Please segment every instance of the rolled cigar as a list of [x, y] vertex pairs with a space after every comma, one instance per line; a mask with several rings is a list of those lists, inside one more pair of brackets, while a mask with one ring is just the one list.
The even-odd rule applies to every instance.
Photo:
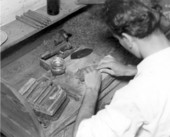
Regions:
[[31, 23], [18, 16], [16, 16], [16, 20], [17, 20], [27, 25], [37, 29], [41, 29], [39, 27], [34, 24]]
[[45, 26], [49, 25], [45, 22], [27, 13], [24, 13], [23, 15], [39, 23], [44, 26]]
[[34, 11], [29, 10], [28, 13], [29, 13], [36, 16], [36, 17], [46, 20], [47, 22], [51, 22], [51, 19], [41, 14]]
[[33, 20], [30, 18], [26, 16], [22, 16], [20, 17], [27, 21], [31, 23], [36, 25], [37, 26], [41, 28], [45, 26], [41, 24], [34, 20]]

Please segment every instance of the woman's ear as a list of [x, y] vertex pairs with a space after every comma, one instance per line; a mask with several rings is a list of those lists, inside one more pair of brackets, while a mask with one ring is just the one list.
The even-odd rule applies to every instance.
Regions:
[[122, 38], [124, 42], [125, 42], [128, 47], [126, 48], [130, 49], [134, 48], [133, 47], [134, 42], [133, 37], [125, 33], [122, 34], [123, 38]]
[[141, 54], [140, 47], [138, 45], [138, 39], [125, 33], [122, 34], [124, 43], [126, 43], [126, 49], [137, 57], [140, 58], [141, 58]]

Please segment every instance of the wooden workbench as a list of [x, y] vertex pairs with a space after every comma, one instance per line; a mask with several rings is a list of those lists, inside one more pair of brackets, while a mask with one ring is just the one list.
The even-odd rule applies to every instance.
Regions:
[[[71, 98], [70, 97], [70, 101], [68, 105], [58, 120], [54, 121], [52, 121], [50, 125], [46, 128], [43, 128], [46, 137], [58, 137], [61, 135], [65, 137], [70, 137], [70, 134], [72, 134], [74, 123], [76, 119], [76, 115], [78, 114], [78, 110], [81, 105], [82, 100], [83, 96], [82, 96], [85, 89], [85, 88], [84, 84], [79, 81], [80, 80], [75, 77], [75, 74], [78, 70], [88, 66], [96, 64], [100, 61], [101, 57], [93, 52], [93, 53], [84, 58], [72, 60], [69, 57], [65, 59], [66, 63], [66, 72], [64, 75], [58, 76], [56, 77], [52, 76], [50, 71], [46, 71], [42, 72], [37, 75], [36, 77], [36, 74], [39, 69], [34, 66], [31, 68], [31, 72], [29, 69], [25, 72], [25, 71], [20, 74], [22, 75], [19, 75], [15, 76], [15, 79], [11, 79], [9, 78], [8, 82], [12, 85], [13, 85], [19, 89], [20, 89], [23, 84], [24, 86], [25, 81], [31, 77], [35, 77], [39, 78], [39, 76], [38, 75], [40, 75], [40, 77], [44, 76], [50, 78], [48, 79], [53, 79], [54, 84], [59, 85], [57, 84], [67, 87], [68, 91], [71, 91], [72, 93], [80, 96], [80, 100], [76, 101], [75, 99]], [[99, 109], [103, 109], [106, 104], [110, 103], [111, 100], [114, 94], [120, 87], [124, 86], [128, 82], [121, 82], [118, 80], [114, 81], [117, 83], [115, 86], [114, 90], [107, 95], [100, 101], [99, 105]], [[65, 126], [65, 128], [59, 129], [63, 122], [68, 117], [72, 115], [73, 114], [75, 115], [74, 116], [71, 120], [69, 126]], [[20, 64], [16, 64], [18, 69], [19, 70], [23, 70], [22, 66], [25, 60], [24, 59], [26, 58], [22, 58]], [[6, 77], [8, 75], [10, 78], [10, 74], [6, 73]], [[106, 76], [107, 75], [103, 75], [103, 80]], [[12, 70], [14, 71], [18, 70], [13, 68]], [[28, 77], [24, 77], [27, 75], [29, 76]], [[14, 63], [11, 67], [14, 65], [14, 67], [15, 67]], [[29, 73], [32, 75], [28, 75]]]
[[[120, 60], [120, 56], [125, 54], [125, 51], [121, 52], [121, 50], [117, 44], [107, 35], [106, 26], [101, 23], [91, 16], [90, 12], [84, 12], [74, 17], [64, 24], [63, 28], [68, 32], [72, 33], [73, 35], [70, 40], [71, 44], [75, 46], [84, 46], [89, 47], [94, 49], [95, 56], [90, 56], [93, 58], [88, 60], [84, 59], [80, 62], [75, 60], [72, 63], [68, 61], [67, 67], [69, 67], [74, 73], [78, 69], [87, 65], [89, 60], [94, 63], [102, 58], [106, 55], [112, 52], [115, 57]], [[32, 77], [37, 79], [47, 72], [46, 70], [42, 68], [39, 64], [39, 59], [44, 52], [50, 49], [49, 44], [53, 42], [55, 34], [57, 29], [53, 28], [52, 32], [44, 34], [43, 36], [39, 36], [37, 39], [23, 45], [22, 45], [21, 49], [16, 49], [16, 51], [6, 57], [2, 61], [2, 68], [2, 78], [9, 82], [12, 87], [18, 91], [28, 80]], [[73, 129], [74, 123], [65, 129], [61, 131], [54, 135], [57, 137], [62, 137], [65, 131], [65, 137], [70, 137]], [[101, 106], [100, 109], [104, 107], [110, 101], [116, 90], [125, 84], [121, 83], [112, 93], [105, 97], [104, 102], [100, 102]], [[51, 128], [51, 130], [57, 125], [54, 121], [54, 124]], [[72, 105], [75, 101], [73, 99], [71, 103]], [[32, 47], [32, 50], [27, 50], [27, 49]], [[49, 134], [50, 130], [46, 129], [48, 130], [47, 134]], [[73, 69], [76, 65], [77, 69]], [[67, 109], [64, 113], [68, 113]], [[8, 62], [4, 64], [3, 62]], [[70, 105], [70, 109], [72, 108]], [[98, 60], [95, 59], [98, 58]]]

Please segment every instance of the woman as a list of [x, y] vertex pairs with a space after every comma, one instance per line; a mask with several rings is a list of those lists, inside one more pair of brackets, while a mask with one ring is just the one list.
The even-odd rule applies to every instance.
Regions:
[[[133, 69], [126, 71], [126, 69], [119, 64], [117, 65], [116, 61], [111, 57], [107, 57], [99, 64], [98, 69], [88, 68], [85, 72], [85, 78], [86, 90], [82, 106], [78, 115], [74, 130], [74, 136], [79, 137], [170, 137], [170, 86], [170, 43], [160, 28], [161, 14], [156, 10], [149, 8], [144, 4], [135, 0], [107, 0], [104, 11], [104, 19], [109, 28], [112, 32], [114, 37], [118, 39], [122, 46], [137, 57], [144, 59], [137, 67], [136, 71]], [[116, 76], [131, 75], [135, 75], [134, 79], [131, 80], [128, 85], [117, 91], [109, 105], [95, 115], [95, 107], [99, 92], [101, 81], [100, 72]]]

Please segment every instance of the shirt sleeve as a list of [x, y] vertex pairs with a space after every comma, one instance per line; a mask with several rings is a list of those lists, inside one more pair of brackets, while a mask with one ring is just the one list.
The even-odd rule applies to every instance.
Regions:
[[[135, 137], [138, 132], [140, 128], [144, 123], [144, 119], [142, 116], [140, 108], [138, 105], [138, 102], [131, 97], [131, 95], [126, 96], [126, 94], [128, 94], [127, 90], [131, 90], [128, 85], [128, 87], [125, 87], [119, 91], [117, 91], [121, 94], [117, 94], [115, 99], [113, 99], [112, 103], [109, 105], [105, 107], [106, 108], [100, 111], [94, 116], [81, 122], [79, 127], [78, 132], [76, 137], [130, 137]], [[132, 94], [132, 93], [129, 92], [129, 94]]]

